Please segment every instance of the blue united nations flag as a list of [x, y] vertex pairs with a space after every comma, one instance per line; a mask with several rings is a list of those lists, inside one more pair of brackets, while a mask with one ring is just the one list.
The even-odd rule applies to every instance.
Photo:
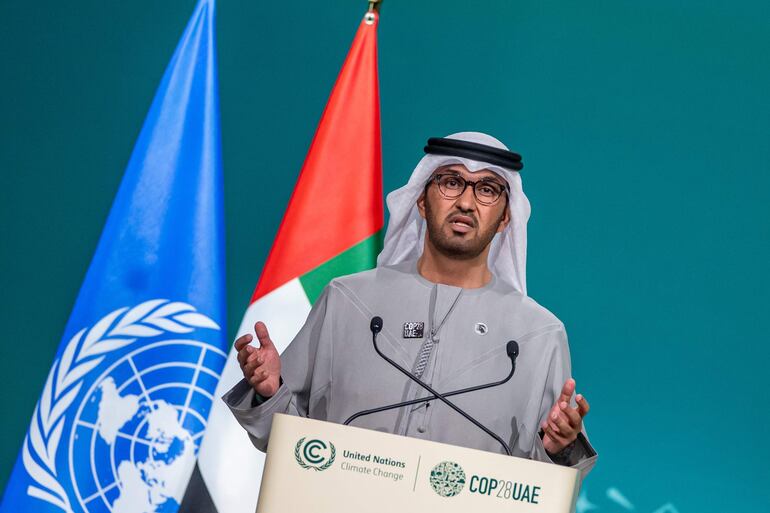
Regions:
[[214, 0], [200, 0], [163, 77], [137, 141], [94, 256], [72, 312], [0, 506], [1, 513], [40, 512], [170, 512], [178, 510], [196, 460], [218, 378], [226, 358], [224, 287], [223, 203], [214, 31]]

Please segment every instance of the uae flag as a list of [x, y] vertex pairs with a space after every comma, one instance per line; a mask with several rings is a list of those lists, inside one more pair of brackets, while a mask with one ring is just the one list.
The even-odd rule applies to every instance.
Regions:
[[[246, 333], [254, 333], [254, 322], [264, 320], [276, 345], [281, 352], [299, 331], [317, 297], [332, 278], [373, 268], [380, 250], [383, 219], [381, 149], [376, 40], [377, 13], [367, 13], [360, 25], [322, 116], [275, 240], [236, 337]], [[217, 511], [221, 513], [253, 513], [257, 501], [264, 457], [253, 445], [222, 401], [214, 402], [199, 457], [198, 468], [181, 509], [188, 511]], [[215, 396], [220, 397], [243, 377], [232, 349]]]

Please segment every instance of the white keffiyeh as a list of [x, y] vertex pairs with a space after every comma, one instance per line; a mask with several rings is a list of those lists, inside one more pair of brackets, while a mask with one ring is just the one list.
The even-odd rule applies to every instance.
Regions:
[[[509, 283], [519, 292], [526, 295], [526, 270], [527, 224], [531, 211], [529, 202], [523, 191], [521, 178], [519, 172], [493, 164], [461, 157], [429, 154], [421, 159], [406, 185], [388, 194], [386, 201], [390, 215], [382, 252], [378, 256], [377, 266], [391, 265], [419, 257], [423, 252], [426, 224], [415, 204], [432, 173], [439, 167], [451, 164], [463, 164], [471, 173], [486, 169], [494, 172], [506, 179], [510, 187], [509, 205], [511, 221], [503, 232], [496, 234], [492, 242], [488, 260], [489, 267], [496, 277]], [[461, 132], [446, 137], [508, 150], [506, 146], [494, 137], [478, 132]]]

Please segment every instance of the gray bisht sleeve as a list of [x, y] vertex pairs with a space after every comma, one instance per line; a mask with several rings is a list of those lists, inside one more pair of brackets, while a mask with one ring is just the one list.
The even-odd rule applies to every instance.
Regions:
[[333, 323], [327, 316], [329, 297], [328, 285], [314, 305], [303, 327], [281, 355], [281, 371], [282, 383], [276, 394], [267, 399], [260, 397], [244, 378], [222, 397], [241, 426], [247, 431], [252, 442], [260, 451], [266, 451], [272, 420], [273, 413], [281, 413], [326, 420], [325, 406], [327, 402], [325, 397], [331, 381], [331, 363], [333, 332]]
[[[562, 326], [559, 330], [554, 331], [549, 334], [552, 350], [538, 422], [538, 428], [544, 420], [560, 395], [564, 384], [571, 376], [571, 364], [566, 332]], [[580, 471], [582, 480], [588, 474], [595, 464], [598, 455], [587, 439], [584, 425], [576, 440], [561, 452], [555, 455], [549, 456], [543, 444], [541, 436], [537, 435], [534, 438], [534, 443], [529, 456], [535, 460], [572, 467]], [[571, 406], [575, 407], [574, 398]]]

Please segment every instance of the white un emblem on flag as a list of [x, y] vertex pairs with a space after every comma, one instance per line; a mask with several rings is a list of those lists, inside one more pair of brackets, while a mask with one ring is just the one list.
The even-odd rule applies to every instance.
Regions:
[[[84, 330], [75, 336], [54, 366], [58, 379], [49, 378], [25, 444], [36, 457], [25, 458], [26, 469], [41, 488], [31, 487], [31, 494], [69, 511], [125, 513], [175, 511], [181, 501], [201, 443], [219, 374], [227, 355], [211, 344], [182, 337], [196, 328], [220, 329], [215, 323], [188, 304], [154, 299], [131, 309], [124, 308], [110, 314], [88, 331]], [[113, 350], [134, 344], [138, 338], [153, 338], [121, 356], [94, 379], [88, 372], [98, 366], [87, 362], [101, 362]], [[76, 391], [87, 389], [84, 394], [53, 393], [55, 382]], [[59, 444], [63, 419], [72, 419], [69, 435], [62, 436], [67, 442]], [[45, 428], [56, 424], [60, 435], [45, 434]], [[72, 486], [67, 486], [64, 476], [68, 476]], [[38, 439], [48, 439], [47, 443], [39, 444]]]

